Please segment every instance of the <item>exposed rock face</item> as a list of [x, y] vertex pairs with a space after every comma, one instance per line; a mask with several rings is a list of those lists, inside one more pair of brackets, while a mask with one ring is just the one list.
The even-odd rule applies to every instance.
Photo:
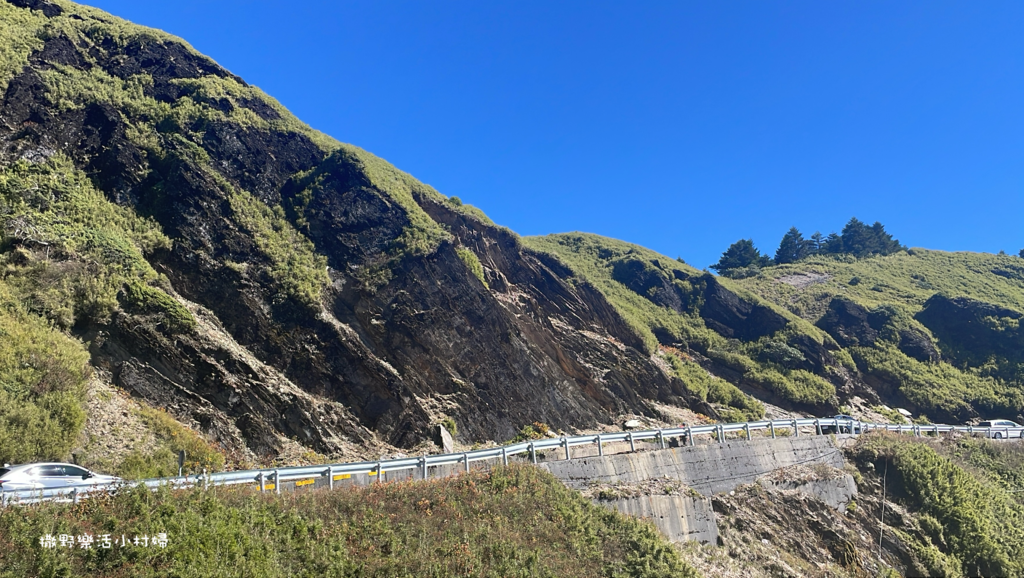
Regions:
[[818, 326], [828, 332], [842, 347], [870, 346], [880, 339], [887, 339], [894, 342], [902, 353], [920, 361], [937, 362], [941, 359], [941, 355], [930, 337], [919, 327], [901, 327], [897, 328], [892, 326], [892, 312], [881, 308], [870, 310], [850, 300], [835, 298], [830, 301], [827, 312], [818, 322]]
[[[571, 275], [556, 260], [522, 248], [514, 234], [465, 215], [426, 195], [414, 200], [452, 232], [424, 252], [402, 251], [413, 223], [409, 208], [375, 182], [363, 160], [350, 148], [326, 148], [301, 131], [255, 121], [239, 123], [229, 113], [240, 111], [268, 122], [281, 119], [277, 109], [259, 98], [221, 98], [196, 89], [185, 80], [242, 82], [215, 63], [179, 43], [139, 33], [117, 41], [91, 30], [73, 38], [54, 33], [10, 82], [0, 105], [0, 162], [42, 162], [57, 153], [67, 155], [111, 201], [154, 219], [173, 241], [173, 248], [149, 256], [152, 266], [167, 277], [173, 292], [209, 312], [205, 330], [185, 335], [141, 322], [129, 311], [119, 311], [109, 320], [74, 328], [92, 344], [93, 363], [108, 370], [117, 385], [201, 428], [228, 448], [272, 456], [287, 437], [325, 454], [339, 453], [345, 443], [376, 437], [398, 446], [412, 446], [429, 436], [429, 425], [445, 414], [454, 417], [464, 439], [508, 439], [524, 424], [540, 421], [557, 428], [593, 426], [623, 412], [651, 414], [646, 399], [687, 406], [692, 400], [680, 380], [669, 377], [642, 352], [640, 340], [596, 289], [566, 282]], [[281, 288], [279, 264], [251, 228], [244, 225], [231, 195], [249, 193], [311, 241], [316, 253], [326, 259], [328, 280], [317, 303], [301, 302]], [[44, 71], [96, 71], [123, 80], [146, 77], [142, 90], [148, 102], [176, 105], [185, 96], [225, 115], [184, 126], [179, 117], [155, 119], [133, 107], [118, 108], [101, 98], [65, 108], [51, 103]], [[481, 260], [489, 289], [472, 274], [457, 253], [458, 246], [471, 249]], [[9, 0], [65, 19], [60, 7], [41, 0]], [[722, 318], [752, 315], [734, 304], [718, 306]], [[143, 126], [149, 142], [134, 137]]]
[[707, 275], [701, 279], [706, 282], [706, 289], [704, 293], [704, 304], [700, 312], [707, 326], [726, 337], [735, 337], [745, 341], [755, 340], [763, 336], [772, 334], [786, 326], [788, 322], [786, 318], [766, 306], [749, 302], [723, 287], [714, 277]]
[[871, 318], [867, 309], [852, 301], [838, 298], [830, 302], [826, 314], [817, 322], [817, 326], [829, 333], [841, 347], [848, 347], [861, 345], [866, 346], [873, 344], [878, 337], [878, 333], [881, 328], [880, 320]]
[[1024, 317], [1024, 313], [1003, 307], [964, 297], [951, 298], [937, 293], [928, 300], [916, 318], [936, 336], [944, 352], [955, 360], [973, 365], [984, 364], [993, 354], [1014, 361], [1024, 361], [1024, 332], [1020, 327], [1020, 320]]
[[935, 345], [929, 337], [922, 332], [911, 329], [901, 329], [898, 333], [899, 339], [898, 346], [901, 351], [907, 355], [919, 361], [932, 362], [937, 362], [941, 359], [941, 355]]

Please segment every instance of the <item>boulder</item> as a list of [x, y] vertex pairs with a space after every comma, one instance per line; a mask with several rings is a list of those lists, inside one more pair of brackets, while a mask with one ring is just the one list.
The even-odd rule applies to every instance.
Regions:
[[454, 453], [454, 444], [453, 439], [449, 431], [441, 424], [436, 424], [432, 427], [434, 428], [433, 437], [434, 443], [438, 445], [442, 453], [447, 454]]

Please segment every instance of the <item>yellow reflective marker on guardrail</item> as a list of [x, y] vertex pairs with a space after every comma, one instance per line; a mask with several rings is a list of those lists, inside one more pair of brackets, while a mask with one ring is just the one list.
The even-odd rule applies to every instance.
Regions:
[[295, 483], [295, 486], [298, 487], [313, 484], [315, 481], [315, 479], [305, 479], [301, 480], [297, 480]]
[[336, 475], [332, 478], [335, 480], [349, 479], [351, 478], [351, 474], [338, 474], [340, 475]]

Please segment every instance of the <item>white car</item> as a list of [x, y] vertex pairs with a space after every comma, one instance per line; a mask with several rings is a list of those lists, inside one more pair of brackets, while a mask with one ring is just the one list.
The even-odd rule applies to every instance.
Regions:
[[992, 428], [985, 433], [985, 437], [993, 439], [1000, 439], [1012, 437], [1017, 437], [1024, 438], [1024, 426], [1009, 420], [989, 420], [980, 422], [975, 428]]
[[34, 463], [18, 465], [6, 465], [0, 469], [0, 491], [34, 490], [68, 488], [77, 486], [107, 484], [119, 482], [122, 478], [106, 475], [98, 474], [80, 466], [63, 463]]

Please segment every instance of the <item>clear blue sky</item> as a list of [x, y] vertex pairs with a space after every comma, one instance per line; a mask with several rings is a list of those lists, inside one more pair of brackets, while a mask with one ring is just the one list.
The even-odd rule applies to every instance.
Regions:
[[478, 206], [496, 221], [524, 235], [581, 230], [635, 242], [700, 267], [713, 263], [730, 243], [744, 236], [772, 254], [784, 232], [794, 224], [805, 233], [838, 231], [851, 216], [882, 223], [905, 244], [938, 249], [1017, 253], [1024, 241], [1024, 2], [832, 2], [752, 2], [394, 1], [92, 0], [91, 4], [125, 18], [173, 33], [275, 97], [313, 127], [377, 154], [440, 190]]

